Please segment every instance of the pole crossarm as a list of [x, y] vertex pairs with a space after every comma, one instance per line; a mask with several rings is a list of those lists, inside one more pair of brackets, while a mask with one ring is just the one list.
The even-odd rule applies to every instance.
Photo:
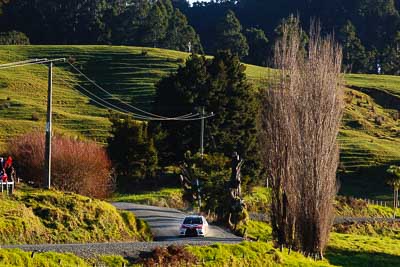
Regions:
[[65, 62], [66, 60], [66, 58], [62, 58], [50, 59], [44, 58], [42, 59], [34, 59], [16, 62], [1, 64], [0, 65], [0, 70], [5, 69], [20, 67], [26, 66], [30, 65], [43, 64], [58, 62]]

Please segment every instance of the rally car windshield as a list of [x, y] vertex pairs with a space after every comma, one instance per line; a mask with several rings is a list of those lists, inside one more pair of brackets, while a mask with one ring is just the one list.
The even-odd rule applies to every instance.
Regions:
[[188, 217], [184, 220], [183, 224], [202, 224], [202, 220], [201, 217]]

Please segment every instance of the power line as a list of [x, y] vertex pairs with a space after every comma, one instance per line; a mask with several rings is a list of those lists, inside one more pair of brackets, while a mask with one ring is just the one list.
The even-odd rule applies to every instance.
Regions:
[[[82, 90], [88, 93], [90, 96], [83, 94], [84, 95], [90, 99], [90, 100], [99, 105], [105, 108], [115, 110], [113, 111], [127, 115], [133, 115], [135, 118], [137, 114], [134, 114], [128, 111], [124, 110], [101, 98], [88, 90], [84, 87], [76, 83], [75, 86], [77, 86]], [[137, 118], [142, 119], [146, 119], [143, 117], [138, 116]], [[61, 79], [65, 82], [67, 83], [67, 80], [60, 78]], [[72, 81], [72, 79], [69, 80]]]
[[[81, 89], [89, 94], [90, 96], [83, 94], [95, 103], [101, 106], [115, 111], [126, 115], [130, 115], [138, 119], [152, 121], [195, 121], [212, 117], [215, 115], [213, 114], [207, 115], [207, 116], [192, 118], [177, 117], [175, 118], [156, 118], [135, 113], [117, 106], [98, 96], [91, 92], [87, 89], [81, 85], [80, 85], [71, 79], [73, 78], [68, 78], [69, 80]], [[67, 80], [61, 77], [59, 79], [63, 80], [67, 85], [70, 85]], [[192, 114], [197, 116], [200, 114]]]
[[[149, 112], [146, 111], [132, 105], [131, 105], [120, 99], [118, 99], [118, 101], [135, 110], [139, 111], [143, 113], [151, 116], [160, 118], [165, 119], [175, 119], [188, 117], [189, 114], [184, 115], [182, 116], [170, 118], [162, 116]], [[79, 69], [69, 62], [68, 63], [69, 65], [95, 86], [105, 93], [113, 98], [114, 98], [114, 95], [109, 92], [99, 85], [93, 80], [89, 78], [89, 77], [79, 70]]]
[[[95, 82], [82, 72], [79, 69], [69, 62], [67, 62], [69, 65], [87, 80], [102, 91], [108, 95], [129, 107], [133, 109], [143, 113], [149, 115], [149, 116], [138, 114], [115, 105], [96, 95], [77, 83], [75, 84], [84, 91], [93, 96], [92, 98], [85, 94], [84, 95], [89, 98], [94, 102], [108, 109], [111, 109], [120, 113], [124, 114], [131, 115], [137, 119], [153, 121], [192, 121], [203, 120], [214, 116], [214, 114], [212, 113], [206, 116], [204, 114], [194, 113], [196, 114], [191, 113], [175, 117], [167, 117], [148, 112], [144, 110], [129, 104], [120, 99], [114, 97], [110, 92], [106, 90]], [[44, 58], [42, 59], [34, 59], [10, 63], [2, 64], [0, 66], [0, 70], [19, 67], [39, 64], [52, 63], [57, 61], [61, 61], [65, 62], [65, 58], [53, 59], [48, 59]], [[73, 82], [72, 78], [68, 78]], [[63, 82], [67, 82], [64, 78]], [[98, 102], [101, 101], [102, 103]]]

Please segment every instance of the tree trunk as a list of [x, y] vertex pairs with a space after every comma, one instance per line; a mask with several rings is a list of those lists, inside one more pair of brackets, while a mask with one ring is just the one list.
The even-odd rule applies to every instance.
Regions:
[[397, 217], [396, 216], [396, 211], [398, 204], [398, 188], [397, 190], [394, 186], [393, 197], [393, 218]]

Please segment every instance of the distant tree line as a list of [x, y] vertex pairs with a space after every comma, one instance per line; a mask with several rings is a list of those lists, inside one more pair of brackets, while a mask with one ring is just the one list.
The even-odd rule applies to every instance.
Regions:
[[1, 5], [2, 11], [0, 18], [0, 32], [20, 31], [27, 35], [33, 44], [105, 44], [132, 45], [167, 48], [176, 50], [187, 51], [190, 43], [191, 51], [196, 53], [203, 52], [198, 35], [188, 23], [186, 18], [179, 9], [173, 7], [170, 0], [151, 1], [147, 0], [85, 0], [81, 1], [43, 0], [30, 1], [26, 0], [17, 0]]
[[[292, 14], [299, 14], [303, 23], [303, 28], [307, 29], [310, 20], [317, 19], [321, 21], [324, 32], [329, 33], [334, 32], [344, 49], [343, 53], [344, 57], [343, 64], [347, 72], [357, 72], [376, 73], [378, 64], [382, 66], [382, 71], [387, 74], [400, 74], [400, 0], [291, 0], [272, 1], [268, 0], [219, 0], [208, 2], [195, 2], [192, 7], [187, 4], [185, 0], [174, 0], [173, 2], [188, 18], [189, 22], [200, 36], [206, 53], [214, 53], [216, 41], [220, 39], [221, 34], [220, 28], [215, 26], [222, 22], [231, 20], [232, 14], [236, 14], [240, 27], [235, 27], [246, 37], [249, 49], [244, 45], [241, 54], [246, 56], [241, 58], [250, 63], [266, 65], [273, 65], [265, 59], [272, 56], [273, 45], [279, 34], [279, 29], [283, 19], [287, 18]], [[267, 39], [269, 39], [268, 48], [264, 48]], [[218, 46], [225, 46], [222, 41]], [[237, 34], [237, 40], [242, 39]], [[253, 34], [256, 29], [257, 34]]]
[[244, 62], [267, 66], [273, 65], [268, 60], [273, 55], [273, 45], [280, 36], [279, 30], [284, 22], [290, 19], [291, 14], [299, 14], [303, 23], [303, 28], [307, 30], [309, 21], [316, 18], [322, 22], [323, 32], [330, 33], [334, 32], [337, 38], [343, 46], [343, 64], [347, 72], [376, 73], [379, 65], [385, 74], [400, 74], [400, 0], [283, 0], [279, 1], [241, 0], [219, 0], [208, 2], [195, 2], [191, 7], [186, 0], [86, 0], [79, 1], [46, 0], [0, 0], [0, 32], [15, 31], [25, 33], [32, 44], [103, 44], [132, 45], [165, 48], [184, 51], [203, 53], [203, 47], [206, 53], [215, 55], [219, 50], [230, 50]]

